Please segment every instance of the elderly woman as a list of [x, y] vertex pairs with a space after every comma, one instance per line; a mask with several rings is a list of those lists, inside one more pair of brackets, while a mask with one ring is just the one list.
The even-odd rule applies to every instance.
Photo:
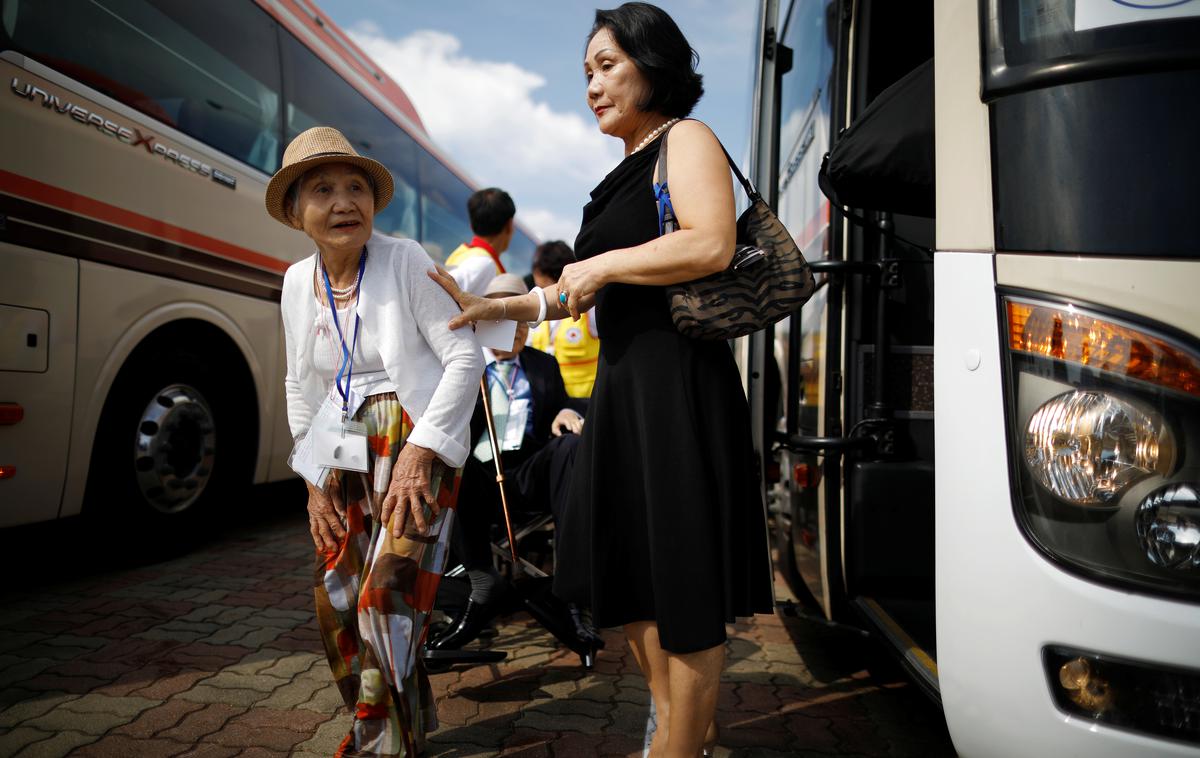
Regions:
[[[703, 123], [685, 119], [703, 93], [694, 52], [667, 13], [645, 3], [628, 3], [612, 11], [597, 11], [583, 62], [587, 99], [601, 132], [622, 140], [626, 156], [590, 194], [575, 247], [579, 262], [566, 266], [556, 285], [522, 297], [487, 300], [461, 293], [448, 275], [435, 275], [465, 310], [450, 326], [503, 317], [532, 321], [578, 315], [595, 303], [603, 330], [597, 379], [577, 458], [556, 576], [556, 594], [591, 605], [597, 626], [622, 625], [656, 703], [658, 728], [651, 747], [652, 756], [697, 756], [716, 740], [714, 715], [726, 637], [725, 624], [738, 616], [773, 610], [765, 527], [753, 460], [748, 408], [731, 351], [725, 343], [690, 340], [674, 328], [663, 286], [703, 277], [729, 266], [736, 236], [731, 176], [720, 143]], [[661, 237], [652, 185], [659, 143], [670, 130], [669, 187], [680, 230]]]
[[286, 389], [289, 425], [297, 443], [292, 462], [309, 480], [308, 513], [317, 554], [315, 585], [317, 616], [332, 673], [355, 721], [342, 746], [346, 755], [415, 756], [426, 731], [437, 727], [433, 699], [418, 656], [444, 562], [458, 475], [468, 453], [469, 423], [482, 369], [481, 351], [470, 330], [452, 331], [446, 324], [459, 308], [426, 274], [434, 265], [419, 244], [372, 233], [373, 215], [392, 199], [393, 179], [381, 163], [358, 155], [339, 131], [320, 126], [298, 135], [285, 151], [283, 165], [267, 187], [266, 206], [271, 217], [308, 235], [317, 251], [289, 268], [284, 279], [282, 306], [287, 360]]

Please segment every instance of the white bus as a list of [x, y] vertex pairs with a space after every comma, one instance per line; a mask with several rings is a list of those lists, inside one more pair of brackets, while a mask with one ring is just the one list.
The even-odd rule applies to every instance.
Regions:
[[[799, 313], [751, 342], [751, 388], [782, 569], [809, 612], [871, 629], [896, 652], [919, 684], [940, 700], [955, 747], [964, 756], [1200, 756], [1200, 276], [1200, 238], [1194, 223], [1200, 193], [1200, 1], [1175, 0], [764, 0], [752, 156], [756, 178], [820, 274], [820, 290]], [[896, 105], [913, 112], [927, 98], [928, 177], [871, 175], [881, 156], [911, 155], [921, 127], [895, 116]], [[839, 202], [853, 193], [873, 200], [832, 205], [817, 185], [823, 158], [831, 150], [828, 174]], [[772, 358], [779, 368], [781, 390], [772, 389]], [[866, 173], [846, 184], [853, 162]]]
[[[374, 220], [379, 231], [417, 239], [437, 258], [472, 236], [464, 204], [475, 186], [433, 144], [405, 93], [308, 0], [196, 2], [181, 0], [0, 0], [0, 67], [6, 87], [0, 98], [0, 528], [85, 513], [116, 516], [155, 531], [178, 529], [249, 484], [289, 477], [286, 460], [291, 447], [283, 401], [284, 362], [278, 300], [286, 267], [311, 249], [307, 238], [268, 219], [263, 208], [265, 186], [290, 138], [312, 125], [336, 125], [364, 153], [385, 162], [396, 179], [395, 201]], [[505, 261], [514, 271], [527, 272], [535, 241], [519, 229]]]

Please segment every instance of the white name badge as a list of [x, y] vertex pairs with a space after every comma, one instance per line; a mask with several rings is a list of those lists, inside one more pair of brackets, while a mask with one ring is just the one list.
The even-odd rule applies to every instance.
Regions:
[[[311, 460], [319, 466], [362, 472], [368, 471], [366, 424], [348, 419], [343, 423], [340, 397], [336, 399], [330, 394], [325, 400], [313, 420], [309, 435], [312, 440]], [[357, 410], [362, 398], [356, 400], [352, 392], [349, 406], [351, 415]]]
[[333, 468], [361, 472], [368, 472], [367, 441], [367, 433], [365, 424], [349, 420], [343, 423], [338, 419], [330, 419], [322, 417], [314, 420], [310, 434], [313, 436], [313, 459], [318, 465]]
[[510, 404], [504, 432], [502, 449], [508, 451], [521, 449], [530, 410], [530, 401], [526, 399], [513, 399]]
[[319, 489], [324, 489], [330, 471], [328, 467], [317, 465], [312, 459], [312, 437], [307, 430], [297, 441], [287, 463], [293, 470], [307, 481]]
[[503, 320], [499, 321], [483, 321], [477, 322], [475, 327], [477, 339], [482, 346], [490, 348], [494, 350], [511, 351], [514, 346], [517, 325], [516, 321]]

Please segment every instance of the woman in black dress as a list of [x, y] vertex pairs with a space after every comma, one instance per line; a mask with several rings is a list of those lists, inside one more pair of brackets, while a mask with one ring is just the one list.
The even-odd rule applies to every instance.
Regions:
[[[628, 3], [613, 11], [598, 11], [584, 59], [588, 101], [602, 132], [624, 141], [626, 158], [591, 192], [575, 247], [579, 262], [566, 266], [556, 286], [521, 297], [487, 301], [461, 292], [447, 275], [438, 278], [465, 310], [450, 326], [482, 320], [576, 317], [595, 303], [603, 332], [598, 371], [559, 543], [555, 594], [591, 605], [597, 626], [623, 626], [656, 703], [658, 726], [651, 755], [695, 757], [716, 739], [713, 719], [724, 656], [725, 624], [737, 616], [773, 612], [763, 509], [754, 470], [748, 408], [729, 345], [687, 338], [674, 329], [663, 286], [696, 279], [727, 268], [735, 245], [733, 183], [717, 137], [702, 123], [685, 119], [703, 92], [692, 49], [668, 14], [645, 3]], [[652, 183], [659, 142], [670, 131], [668, 174], [679, 230], [661, 238]]]

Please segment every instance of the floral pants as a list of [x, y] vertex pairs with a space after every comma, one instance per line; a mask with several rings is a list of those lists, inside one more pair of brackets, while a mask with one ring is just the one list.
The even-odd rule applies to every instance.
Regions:
[[371, 515], [381, 507], [395, 461], [413, 426], [393, 393], [369, 396], [355, 418], [367, 426], [370, 468], [368, 474], [338, 471], [346, 508], [345, 535], [335, 551], [318, 551], [314, 587], [317, 617], [330, 667], [341, 694], [355, 719], [335, 756], [393, 756], [405, 758], [417, 755], [427, 732], [437, 728], [435, 704], [420, 655], [429, 617], [446, 561], [461, 473], [434, 459], [431, 485], [441, 512], [423, 536], [409, 525], [402, 539], [393, 538], [391, 529], [375, 523]]

